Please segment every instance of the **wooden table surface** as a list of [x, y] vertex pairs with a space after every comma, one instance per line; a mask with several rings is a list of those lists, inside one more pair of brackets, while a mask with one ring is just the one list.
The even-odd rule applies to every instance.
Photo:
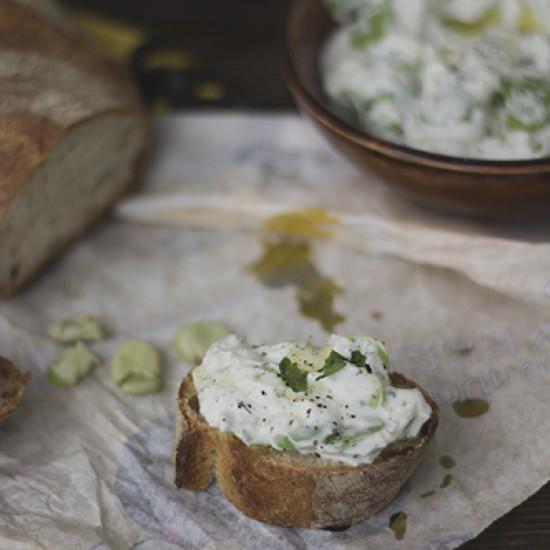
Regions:
[[[148, 105], [154, 110], [173, 110], [191, 108], [217, 109], [296, 110], [280, 74], [281, 39], [290, 0], [111, 0], [64, 0], [65, 4], [114, 52], [118, 58], [129, 65]], [[462, 546], [462, 550], [550, 550], [550, 482], [528, 500], [495, 522], [475, 539]], [[96, 31], [94, 20], [96, 16], [122, 24], [105, 33]]]

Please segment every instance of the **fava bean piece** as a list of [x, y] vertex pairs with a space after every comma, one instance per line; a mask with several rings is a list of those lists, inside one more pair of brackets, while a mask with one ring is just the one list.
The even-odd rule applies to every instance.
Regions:
[[131, 340], [121, 344], [116, 351], [111, 360], [111, 376], [115, 384], [124, 392], [133, 395], [142, 395], [160, 392], [162, 388], [162, 365], [160, 351], [148, 342], [139, 340]]
[[84, 343], [79, 342], [75, 345], [65, 349], [59, 354], [49, 368], [47, 376], [49, 382], [59, 385], [64, 385], [69, 386], [77, 383], [90, 372], [93, 368], [99, 364], [100, 360]]
[[199, 364], [202, 360], [205, 353], [212, 344], [231, 334], [231, 330], [227, 326], [220, 322], [212, 321], [214, 322], [198, 322], [181, 327], [177, 332], [175, 338], [175, 347], [180, 357], [186, 362], [192, 364]]
[[51, 338], [62, 343], [69, 343], [79, 341], [94, 342], [103, 340], [105, 336], [104, 328], [99, 320], [91, 316], [82, 315], [77, 317], [53, 324], [48, 328], [48, 333]]

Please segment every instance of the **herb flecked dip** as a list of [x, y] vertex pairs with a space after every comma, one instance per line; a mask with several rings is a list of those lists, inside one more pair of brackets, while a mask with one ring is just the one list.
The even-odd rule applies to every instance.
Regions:
[[393, 142], [436, 153], [477, 159], [512, 160], [542, 157], [550, 155], [550, 0], [324, 0], [340, 25], [326, 45], [320, 61], [325, 91], [336, 108], [369, 132]]
[[417, 437], [424, 423], [430, 418], [432, 411], [420, 390], [399, 388], [392, 385], [389, 374], [389, 357], [383, 343], [368, 337], [347, 337], [333, 334], [322, 349], [290, 341], [273, 345], [251, 346], [235, 336], [230, 336], [213, 345], [207, 352], [201, 365], [193, 371], [193, 381], [198, 393], [200, 413], [210, 425], [224, 432], [231, 432], [248, 445], [266, 445], [282, 451], [294, 451], [351, 464], [371, 463], [384, 448], [394, 441]]

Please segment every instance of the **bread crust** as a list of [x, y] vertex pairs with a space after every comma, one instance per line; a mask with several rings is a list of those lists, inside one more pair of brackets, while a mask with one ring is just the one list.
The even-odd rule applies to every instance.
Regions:
[[24, 373], [18, 369], [8, 360], [0, 356], [0, 421], [5, 419], [8, 415], [12, 413], [18, 405], [21, 399], [27, 385], [31, 378], [31, 373]]
[[[149, 138], [150, 130], [149, 123], [135, 89], [123, 68], [106, 59], [92, 47], [76, 37], [63, 32], [49, 21], [36, 14], [29, 8], [8, 0], [0, 0], [0, 67], [9, 74], [1, 79], [0, 94], [0, 156], [3, 161], [0, 177], [0, 217], [12, 199], [47, 158], [48, 153], [69, 130], [93, 118], [110, 113], [129, 113], [142, 121], [145, 133]], [[62, 111], [51, 107], [49, 98], [42, 96], [45, 86], [55, 86], [48, 92], [55, 94], [63, 91], [67, 104]], [[63, 77], [67, 74], [78, 74], [83, 83], [72, 91], [62, 87]], [[90, 77], [101, 83], [96, 90], [99, 95], [95, 97], [84, 88], [90, 81]], [[30, 59], [38, 54], [43, 63], [54, 63], [40, 74], [40, 62], [31, 63]], [[44, 80], [55, 69], [59, 74], [59, 85]], [[9, 59], [3, 59], [1, 55], [10, 55]], [[26, 64], [30, 64], [34, 67], [30, 71]], [[84, 105], [83, 96], [88, 100]], [[28, 111], [23, 110], [26, 104]]]
[[311, 455], [301, 455], [296, 452], [283, 452], [260, 446], [247, 446], [233, 435], [209, 426], [200, 414], [196, 392], [190, 373], [180, 385], [178, 403], [180, 428], [177, 433], [174, 447], [175, 483], [178, 488], [203, 491], [216, 479], [226, 498], [249, 517], [269, 523], [286, 526], [320, 528], [349, 526], [376, 513], [393, 499], [413, 472], [438, 425], [439, 411], [437, 404], [418, 385], [397, 373], [390, 373], [392, 384], [407, 388], [419, 388], [432, 409], [432, 415], [425, 423], [417, 439], [397, 442], [387, 447], [372, 464], [350, 466], [334, 461], [317, 459]]
[[[135, 174], [125, 185], [125, 190], [134, 182], [141, 171], [150, 144], [151, 126], [136, 91], [124, 69], [102, 56], [99, 51], [79, 38], [76, 29], [73, 34], [29, 6], [20, 4], [13, 0], [0, 0], [0, 67], [2, 73], [0, 93], [0, 221], [12, 201], [48, 159], [49, 152], [73, 129], [94, 119], [113, 114], [127, 114], [140, 121], [143, 131], [141, 155], [136, 161]], [[45, 264], [46, 260], [33, 266], [35, 271], [0, 283], [0, 298], [10, 294], [27, 282]], [[120, 192], [80, 229], [82, 233], [97, 221], [120, 197]], [[71, 241], [80, 235], [75, 233], [57, 244], [47, 255], [51, 260]], [[63, 97], [62, 108], [51, 106], [51, 97]]]
[[[134, 172], [119, 194], [114, 196], [110, 202], [106, 203], [102, 209], [98, 210], [97, 215], [91, 218], [88, 223], [84, 224], [79, 232], [73, 235], [69, 236], [64, 240], [59, 242], [56, 247], [52, 248], [47, 259], [44, 262], [36, 264], [33, 271], [29, 273], [26, 277], [13, 280], [8, 284], [0, 285], [0, 300], [15, 293], [35, 278], [41, 270], [54, 261], [67, 246], [81, 237], [104, 217], [122, 197], [131, 192], [133, 186], [138, 185], [146, 166], [149, 155], [149, 149], [146, 147], [136, 161]], [[150, 142], [150, 129], [148, 126], [148, 136], [147, 141]], [[0, 216], [3, 214], [0, 208]]]
[[31, 3], [27, 4], [21, 4], [16, 0], [0, 0], [0, 51], [9, 51], [32, 55], [38, 54], [41, 58], [60, 61], [67, 65], [77, 68], [86, 74], [95, 76], [118, 88], [115, 93], [124, 105], [133, 101], [137, 106], [139, 102], [137, 92], [126, 74], [124, 69], [106, 58], [99, 49], [92, 44], [80, 38], [81, 32], [67, 17], [62, 25], [33, 8]]
[[20, 187], [42, 163], [46, 153], [57, 141], [62, 133], [62, 128], [44, 119], [38, 119], [28, 115], [0, 115], [0, 164], [3, 174], [0, 178], [0, 217], [7, 208], [9, 203]]

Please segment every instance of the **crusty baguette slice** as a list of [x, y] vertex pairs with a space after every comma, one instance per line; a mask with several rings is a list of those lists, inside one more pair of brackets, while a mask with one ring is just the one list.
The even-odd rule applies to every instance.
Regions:
[[177, 487], [193, 490], [204, 490], [216, 479], [227, 499], [249, 517], [277, 525], [315, 528], [344, 527], [373, 515], [393, 499], [413, 472], [438, 425], [439, 411], [435, 402], [416, 384], [397, 373], [390, 373], [392, 384], [406, 388], [419, 387], [432, 409], [432, 415], [424, 425], [419, 438], [394, 443], [386, 448], [372, 464], [351, 466], [290, 451], [283, 452], [261, 446], [247, 446], [235, 436], [210, 427], [200, 415], [197, 393], [190, 374], [183, 380], [179, 393], [179, 411], [174, 450], [175, 480]]
[[31, 373], [24, 373], [18, 369], [8, 360], [0, 356], [0, 420], [2, 420], [15, 410], [21, 399], [27, 385], [31, 377]]

